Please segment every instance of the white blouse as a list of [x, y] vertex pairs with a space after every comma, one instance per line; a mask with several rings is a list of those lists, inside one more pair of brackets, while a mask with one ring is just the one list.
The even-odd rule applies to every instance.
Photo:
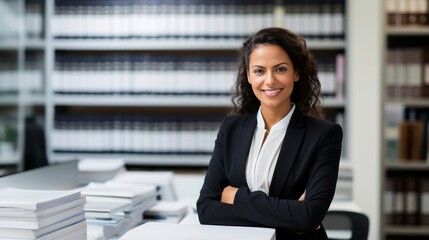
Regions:
[[261, 109], [258, 110], [257, 117], [257, 125], [253, 137], [247, 162], [246, 173], [246, 180], [250, 191], [262, 191], [268, 195], [270, 186], [274, 171], [285, 134], [291, 118], [295, 109], [295, 105], [292, 103], [292, 108], [286, 116], [274, 125], [272, 127], [264, 143], [263, 140], [266, 132], [265, 123], [262, 116]]

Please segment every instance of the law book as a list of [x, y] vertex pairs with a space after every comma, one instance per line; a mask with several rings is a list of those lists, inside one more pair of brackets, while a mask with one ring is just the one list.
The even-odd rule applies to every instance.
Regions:
[[83, 213], [76, 215], [66, 219], [62, 221], [59, 221], [45, 227], [37, 229], [32, 229], [10, 228], [6, 228], [0, 227], [0, 239], [5, 238], [37, 238], [55, 231], [62, 230], [62, 229], [82, 221], [85, 220], [85, 216]]
[[409, 175], [405, 176], [405, 209], [404, 224], [409, 225], [417, 225], [418, 221], [418, 199], [417, 178], [413, 175]]
[[404, 191], [405, 193], [405, 184], [402, 175], [395, 175], [394, 178], [394, 187], [393, 214], [392, 212], [393, 220], [393, 224], [397, 225], [401, 225], [404, 224], [405, 196]]
[[422, 225], [429, 226], [429, 177], [425, 176], [421, 176], [420, 179], [420, 190], [419, 188], [420, 196], [420, 224]]
[[397, 23], [397, 18], [398, 4], [398, 0], [387, 0], [385, 1], [386, 5], [387, 20], [387, 24], [390, 26], [395, 26]]
[[208, 225], [190, 224], [182, 224], [166, 223], [150, 222], [139, 226], [129, 231], [119, 238], [119, 240], [150, 240], [154, 239], [163, 240], [177, 240], [181, 239], [194, 240], [219, 240], [217, 239], [230, 240], [242, 239], [251, 240], [275, 240], [275, 230], [268, 228], [247, 227], [231, 226]]
[[411, 135], [410, 139], [411, 141], [409, 145], [410, 147], [410, 160], [413, 161], [421, 162], [422, 160], [422, 156], [421, 156], [423, 145], [422, 147], [423, 141], [423, 133], [424, 135], [423, 128], [423, 122], [420, 120], [414, 120], [409, 122], [410, 126]]
[[386, 179], [385, 183], [384, 198], [384, 205], [383, 203], [384, 211], [385, 221], [387, 225], [391, 225], [394, 224], [394, 219], [393, 212], [394, 204], [393, 206], [394, 200], [394, 189], [395, 179], [391, 176], [390, 176]]
[[398, 153], [399, 161], [403, 161], [404, 162], [408, 161], [410, 156], [410, 145], [411, 133], [411, 129], [409, 121], [405, 120], [403, 120], [403, 121], [399, 123], [399, 132], [398, 149]]
[[75, 200], [80, 199], [81, 195], [79, 191], [72, 190], [68, 191], [37, 190], [21, 189], [7, 187], [0, 189], [0, 207], [13, 208], [25, 209], [32, 210], [39, 210], [60, 205]]
[[408, 88], [407, 92], [406, 97], [415, 98], [421, 97], [422, 95], [423, 80], [422, 76], [423, 68], [422, 70], [423, 64], [423, 50], [420, 48], [412, 48], [404, 50], [404, 54], [406, 59], [406, 76]]

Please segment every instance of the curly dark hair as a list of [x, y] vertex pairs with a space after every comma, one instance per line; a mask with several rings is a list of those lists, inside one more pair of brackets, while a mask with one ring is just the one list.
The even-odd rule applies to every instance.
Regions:
[[293, 91], [291, 95], [291, 101], [295, 103], [298, 109], [304, 114], [322, 118], [324, 115], [321, 105], [320, 95], [321, 88], [317, 73], [318, 70], [316, 62], [313, 56], [307, 48], [305, 39], [283, 28], [265, 28], [251, 35], [243, 44], [239, 50], [238, 73], [234, 86], [232, 101], [234, 106], [229, 115], [239, 115], [243, 114], [256, 113], [260, 107], [260, 102], [254, 94], [251, 86], [248, 81], [247, 72], [249, 69], [249, 58], [252, 52], [258, 45], [273, 44], [282, 48], [289, 56], [295, 69], [299, 75], [299, 81], [295, 82]]

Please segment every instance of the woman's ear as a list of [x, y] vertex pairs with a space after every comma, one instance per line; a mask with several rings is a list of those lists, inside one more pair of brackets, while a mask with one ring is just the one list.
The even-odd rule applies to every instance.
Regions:
[[299, 81], [300, 75], [298, 70], [295, 70], [294, 79], [295, 82]]

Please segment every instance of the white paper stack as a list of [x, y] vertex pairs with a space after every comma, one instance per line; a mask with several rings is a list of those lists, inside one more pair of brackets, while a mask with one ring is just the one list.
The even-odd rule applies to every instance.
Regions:
[[83, 159], [79, 161], [78, 165], [79, 175], [79, 182], [82, 184], [87, 184], [91, 182], [104, 182], [108, 180], [112, 179], [119, 173], [125, 171], [125, 161], [122, 159], [98, 159], [86, 158], [88, 159]]
[[226, 240], [235, 240], [239, 239], [254, 240], [275, 240], [275, 230], [267, 228], [246, 227], [230, 226], [200, 225], [194, 224], [182, 224], [164, 223], [150, 222], [142, 225], [129, 231], [118, 240], [178, 240], [217, 240], [221, 239]]
[[170, 171], [128, 171], [126, 172], [122, 172], [114, 177], [110, 182], [121, 183], [132, 184], [137, 186], [149, 184], [157, 186], [158, 192], [158, 200], [177, 200], [176, 194], [173, 185], [173, 180], [174, 174]]
[[163, 222], [178, 223], [185, 217], [188, 212], [189, 208], [188, 204], [184, 202], [174, 201], [159, 201], [146, 211], [144, 212], [144, 216], [143, 218], [145, 222]]
[[2, 188], [0, 191], [0, 239], [38, 239], [42, 240], [57, 239], [85, 239], [87, 232], [84, 211], [85, 198], [81, 197], [80, 191], [68, 191], [34, 190], [10, 188]]
[[[91, 183], [82, 190], [82, 194], [86, 196], [87, 203], [85, 206], [85, 212], [88, 224], [91, 225], [101, 226], [104, 238], [121, 235], [130, 229], [142, 223], [143, 217], [143, 213], [156, 202], [156, 187], [152, 185], [142, 185], [138, 187], [123, 184], [119, 185], [107, 182], [105, 183]], [[96, 228], [91, 227], [91, 230]]]

